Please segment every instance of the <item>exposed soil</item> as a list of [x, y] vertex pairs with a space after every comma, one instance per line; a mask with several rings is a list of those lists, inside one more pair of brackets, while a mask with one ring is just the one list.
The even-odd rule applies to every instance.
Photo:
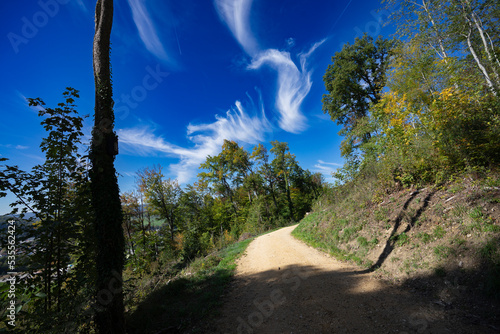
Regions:
[[455, 333], [498, 333], [497, 329], [449, 312], [446, 306], [420, 295], [414, 294], [375, 278], [374, 274], [348, 264], [340, 262], [292, 237], [290, 233], [297, 226], [291, 226], [257, 238], [250, 244], [244, 256], [239, 260], [235, 278], [225, 297], [220, 317], [211, 323], [207, 332], [218, 333]]

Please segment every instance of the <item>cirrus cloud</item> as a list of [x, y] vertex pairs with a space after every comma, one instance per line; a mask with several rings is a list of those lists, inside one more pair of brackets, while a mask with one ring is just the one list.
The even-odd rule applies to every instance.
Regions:
[[[324, 41], [318, 42], [306, 53], [302, 53], [298, 54], [300, 64], [300, 68], [295, 64], [289, 52], [272, 49], [261, 50], [250, 28], [250, 11], [253, 0], [215, 0], [214, 3], [217, 11], [221, 19], [227, 26], [236, 40], [244, 50], [252, 59], [247, 69], [255, 70], [259, 69], [265, 65], [271, 66], [277, 73], [277, 86], [275, 96], [275, 107], [279, 115], [279, 125], [283, 130], [293, 133], [298, 133], [304, 130], [307, 126], [307, 119], [304, 115], [301, 109], [302, 102], [309, 92], [312, 85], [311, 76], [311, 72], [307, 67], [307, 59]], [[290, 43], [294, 42], [293, 38], [289, 38]]]
[[132, 128], [118, 130], [120, 143], [126, 153], [145, 156], [162, 154], [168, 157], [174, 157], [180, 159], [179, 163], [170, 165], [170, 170], [181, 184], [189, 182], [196, 176], [198, 168], [205, 160], [208, 155], [216, 155], [220, 150], [225, 139], [247, 144], [256, 144], [265, 140], [266, 135], [272, 131], [272, 125], [268, 122], [261, 100], [259, 110], [255, 107], [255, 103], [250, 99], [249, 107], [245, 107], [240, 101], [236, 101], [235, 105], [222, 116], [216, 115], [216, 122], [201, 124], [188, 124], [187, 129], [187, 137], [193, 146], [187, 148], [169, 143], [161, 136], [154, 134], [155, 130], [149, 126], [140, 126]]
[[150, 14], [145, 5], [144, 0], [128, 0], [129, 5], [131, 9], [132, 13], [133, 20], [138, 30], [139, 35], [147, 50], [160, 59], [169, 61], [170, 60], [160, 39], [157, 32], [152, 20]]

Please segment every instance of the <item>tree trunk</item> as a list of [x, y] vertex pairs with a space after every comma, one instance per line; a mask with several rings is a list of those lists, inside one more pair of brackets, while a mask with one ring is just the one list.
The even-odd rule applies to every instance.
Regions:
[[289, 186], [288, 179], [285, 172], [284, 174], [285, 178], [285, 182], [286, 192], [288, 204], [290, 214], [292, 222], [293, 221], [295, 221], [294, 215], [293, 204], [291, 198]]
[[489, 74], [479, 58], [471, 42], [471, 32], [470, 30], [468, 34], [466, 37], [468, 47], [470, 52], [478, 67], [481, 72], [482, 73], [487, 85], [493, 94], [496, 96], [497, 94], [496, 90], [490, 77]]
[[428, 17], [433, 29], [436, 34], [438, 41], [440, 51], [437, 50], [433, 47], [438, 55], [439, 56], [444, 60], [447, 65], [448, 63], [448, 59], [447, 61], [448, 56], [446, 50], [444, 46], [444, 40], [433, 18], [429, 8], [428, 5], [425, 0], [422, 1], [422, 6], [426, 13]]
[[488, 42], [486, 39], [486, 34], [483, 28], [483, 25], [479, 17], [473, 12], [472, 12], [471, 16], [473, 20], [477, 30], [479, 32], [484, 49], [487, 55], [488, 59], [491, 64], [491, 68], [495, 76], [496, 82], [498, 85], [500, 82], [500, 77], [498, 73], [495, 68], [495, 61], [493, 58], [492, 53], [494, 53], [494, 49], [492, 47], [491, 53], [489, 47]]
[[125, 333], [122, 272], [124, 264], [124, 254], [125, 242], [122, 227], [122, 213], [116, 174], [114, 166], [114, 156], [116, 152], [117, 139], [113, 129], [114, 120], [110, 63], [110, 39], [113, 17], [113, 0], [98, 0], [96, 6], [95, 33], [93, 45], [93, 61], [95, 85], [95, 122], [92, 137], [91, 154], [92, 168], [90, 174], [91, 180], [92, 204], [95, 214], [95, 224], [97, 251], [96, 258], [96, 299], [97, 303], [95, 321], [98, 333]]

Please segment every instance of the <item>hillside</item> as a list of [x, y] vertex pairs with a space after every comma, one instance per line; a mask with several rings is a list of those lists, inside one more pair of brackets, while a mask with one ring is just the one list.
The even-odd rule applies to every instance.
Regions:
[[370, 184], [358, 185], [358, 189], [334, 188], [318, 202], [313, 211], [302, 220], [294, 235], [314, 246], [322, 249], [342, 260], [352, 261], [365, 268], [365, 272], [374, 272], [376, 277], [407, 288], [413, 292], [432, 298], [435, 304], [458, 315], [472, 323], [479, 323], [499, 329], [498, 306], [500, 297], [500, 191], [498, 175], [476, 178], [472, 174], [443, 185], [404, 189], [382, 196]]

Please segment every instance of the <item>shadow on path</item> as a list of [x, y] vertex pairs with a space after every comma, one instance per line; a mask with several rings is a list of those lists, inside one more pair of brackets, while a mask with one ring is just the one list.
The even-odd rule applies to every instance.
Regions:
[[240, 334], [267, 333], [359, 333], [365, 334], [380, 333], [495, 333], [491, 328], [459, 322], [449, 318], [442, 307], [412, 294], [372, 279], [370, 275], [352, 271], [321, 271], [313, 266], [300, 266], [295, 265], [241, 277], [234, 282], [223, 309], [223, 316], [209, 328], [204, 329], [203, 333], [236, 333]]

